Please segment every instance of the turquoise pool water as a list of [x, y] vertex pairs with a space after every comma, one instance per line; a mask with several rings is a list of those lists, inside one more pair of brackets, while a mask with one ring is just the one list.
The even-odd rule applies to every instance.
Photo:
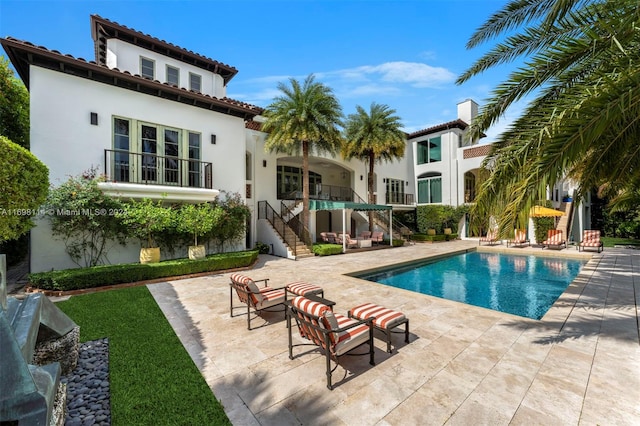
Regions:
[[421, 264], [390, 269], [364, 275], [358, 275], [359, 278], [421, 293], [534, 319], [540, 319], [575, 278], [586, 261], [578, 260], [479, 252], [470, 252], [439, 260]]

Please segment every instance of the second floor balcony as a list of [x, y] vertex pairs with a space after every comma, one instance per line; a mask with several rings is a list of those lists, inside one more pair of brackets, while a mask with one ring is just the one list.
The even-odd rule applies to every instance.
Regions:
[[115, 183], [126, 183], [150, 185], [157, 185], [177, 187], [213, 189], [212, 177], [212, 163], [199, 160], [160, 155], [149, 153], [136, 153], [124, 150], [118, 150], [104, 149], [104, 172], [107, 181]]

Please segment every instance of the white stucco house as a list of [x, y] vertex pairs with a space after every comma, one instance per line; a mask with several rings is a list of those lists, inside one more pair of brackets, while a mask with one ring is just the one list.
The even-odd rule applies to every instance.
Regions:
[[[51, 184], [56, 185], [93, 167], [107, 177], [101, 188], [107, 193], [125, 198], [161, 198], [174, 202], [204, 202], [213, 200], [222, 191], [241, 194], [252, 213], [245, 240], [237, 248], [252, 247], [258, 241], [271, 245], [274, 254], [292, 258], [302, 255], [305, 250], [295, 236], [291, 241], [281, 235], [282, 221], [290, 228], [291, 221], [301, 210], [301, 158], [266, 152], [263, 145], [267, 135], [261, 129], [261, 107], [226, 98], [227, 88], [238, 71], [233, 67], [93, 14], [90, 19], [96, 57], [90, 61], [9, 37], [0, 40], [18, 74], [30, 92], [31, 152], [49, 167]], [[466, 141], [463, 135], [477, 113], [478, 105], [470, 99], [458, 104], [458, 116], [455, 120], [407, 135], [405, 157], [399, 161], [375, 165], [375, 196], [382, 215], [376, 226], [388, 235], [388, 219], [394, 211], [415, 209], [418, 204], [441, 203], [456, 206], [474, 200], [476, 179], [481, 162], [489, 151], [490, 145]], [[310, 157], [311, 198], [319, 203], [311, 212], [310, 237], [314, 242], [321, 232], [345, 229], [353, 235], [369, 228], [367, 213], [357, 208], [367, 199], [367, 163], [322, 155]], [[61, 243], [52, 237], [47, 220], [40, 220], [31, 232], [30, 272], [75, 267]], [[108, 254], [111, 263], [132, 262], [138, 259], [139, 245], [131, 244]]]

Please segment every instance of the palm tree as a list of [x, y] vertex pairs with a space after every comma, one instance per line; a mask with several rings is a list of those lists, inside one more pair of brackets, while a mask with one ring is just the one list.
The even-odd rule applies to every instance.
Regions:
[[[400, 117], [393, 115], [397, 112], [388, 106], [372, 102], [369, 114], [360, 105], [356, 106], [356, 113], [348, 116], [345, 128], [345, 141], [342, 151], [343, 157], [347, 160], [354, 158], [367, 162], [369, 166], [368, 179], [368, 202], [374, 205], [374, 166], [376, 162], [392, 161], [403, 157], [405, 148], [405, 134], [401, 129]], [[373, 212], [369, 212], [369, 229], [373, 232]]]
[[289, 79], [289, 86], [283, 83], [278, 83], [278, 90], [283, 93], [274, 99], [264, 112], [266, 119], [262, 129], [269, 134], [266, 139], [265, 150], [299, 155], [302, 150], [303, 188], [303, 216], [302, 223], [308, 230], [309, 224], [309, 155], [313, 152], [334, 154], [339, 151], [342, 143], [341, 133], [339, 129], [341, 125], [342, 111], [340, 104], [329, 87], [321, 83], [316, 82], [313, 75], [309, 75], [302, 84], [293, 78]]
[[514, 222], [523, 222], [533, 201], [544, 198], [547, 187], [568, 176], [578, 181], [578, 199], [594, 188], [606, 184], [613, 190], [623, 190], [640, 177], [640, 81], [640, 35], [637, 29], [640, 11], [637, 0], [512, 0], [504, 8], [493, 15], [472, 36], [466, 47], [472, 48], [499, 36], [506, 36], [459, 77], [458, 83], [462, 83], [490, 68], [519, 59], [524, 62], [497, 87], [471, 127], [470, 137], [476, 137], [498, 121], [512, 104], [526, 96], [533, 98], [522, 113], [507, 130], [499, 136], [485, 164], [492, 173], [481, 187], [477, 198], [476, 213], [495, 214], [503, 231], [513, 227]]

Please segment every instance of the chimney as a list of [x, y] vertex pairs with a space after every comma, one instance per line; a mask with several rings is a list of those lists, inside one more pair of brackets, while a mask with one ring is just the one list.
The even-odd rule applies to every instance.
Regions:
[[465, 100], [465, 101], [458, 103], [457, 107], [458, 113], [458, 118], [468, 124], [471, 124], [473, 120], [474, 120], [478, 113], [478, 104], [474, 101], [470, 99]]

